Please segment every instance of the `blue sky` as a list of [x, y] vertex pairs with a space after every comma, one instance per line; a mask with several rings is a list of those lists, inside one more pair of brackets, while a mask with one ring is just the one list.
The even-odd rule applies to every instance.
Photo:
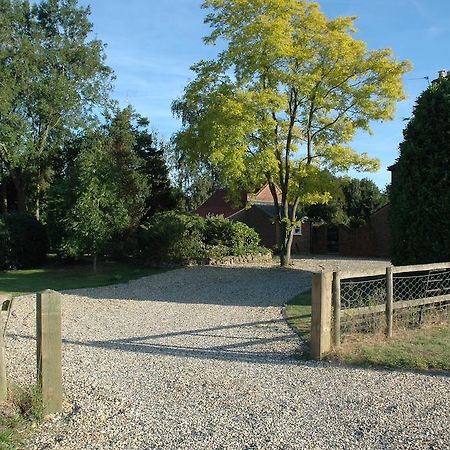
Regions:
[[[179, 123], [171, 114], [170, 106], [172, 101], [181, 95], [184, 87], [192, 77], [189, 67], [199, 60], [215, 57], [217, 49], [203, 45], [202, 37], [208, 34], [208, 28], [203, 23], [205, 11], [200, 8], [201, 0], [80, 0], [79, 4], [91, 6], [94, 34], [106, 44], [107, 62], [115, 72], [116, 76], [114, 97], [124, 106], [130, 102], [139, 113], [150, 118], [151, 126], [167, 140], [179, 127]], [[450, 70], [450, 0], [321, 0], [320, 5], [329, 18], [344, 15], [357, 16], [356, 25], [359, 31], [355, 37], [366, 41], [369, 49], [392, 48], [397, 58], [411, 60], [414, 69], [404, 79], [408, 100], [399, 103], [395, 121], [373, 124], [374, 135], [359, 134], [354, 142], [355, 148], [381, 159], [382, 167], [378, 173], [363, 175], [373, 179], [381, 188], [390, 181], [386, 167], [396, 159], [405, 123], [404, 118], [410, 117], [415, 98], [427, 87], [426, 75], [434, 80], [439, 69]]]

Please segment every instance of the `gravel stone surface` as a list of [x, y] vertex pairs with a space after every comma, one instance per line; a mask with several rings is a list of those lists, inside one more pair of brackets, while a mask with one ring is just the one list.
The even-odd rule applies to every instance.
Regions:
[[307, 257], [300, 257], [295, 255], [292, 260], [293, 268], [311, 272], [330, 271], [334, 271], [338, 270], [345, 271], [363, 271], [366, 269], [372, 269], [385, 268], [391, 265], [390, 260], [379, 258], [374, 258], [370, 259], [366, 258], [359, 258], [345, 257], [334, 255], [325, 256], [321, 255], [311, 255]]
[[[65, 413], [49, 419], [27, 445], [29, 450], [60, 449], [162, 449], [225, 449], [229, 450], [314, 449], [450, 449], [450, 378], [444, 375], [420, 374], [409, 372], [360, 369], [294, 359], [299, 339], [282, 320], [280, 305], [310, 286], [311, 274], [305, 271], [267, 267], [222, 268], [218, 267], [192, 267], [172, 271], [115, 286], [69, 292], [63, 296], [63, 365], [66, 402]], [[34, 376], [34, 299], [28, 296], [16, 300], [7, 338], [10, 377], [15, 381], [30, 382]], [[311, 266], [329, 264], [325, 261], [309, 260]]]

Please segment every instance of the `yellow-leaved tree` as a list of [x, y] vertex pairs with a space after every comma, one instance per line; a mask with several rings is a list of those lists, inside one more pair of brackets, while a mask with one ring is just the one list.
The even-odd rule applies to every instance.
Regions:
[[[327, 202], [331, 196], [328, 189], [331, 171], [347, 171], [352, 168], [364, 171], [376, 171], [379, 166], [378, 160], [372, 159], [365, 153], [358, 153], [349, 145], [359, 128], [370, 133], [370, 121], [393, 119], [396, 102], [404, 98], [402, 76], [410, 67], [408, 62], [396, 60], [389, 49], [369, 51], [363, 41], [354, 38], [354, 17], [340, 17], [329, 21], [316, 3], [300, 0], [204, 0], [203, 7], [209, 11], [205, 21], [213, 30], [205, 40], [207, 44], [219, 43], [225, 47], [214, 61], [201, 61], [192, 67], [196, 77], [187, 86], [182, 97], [173, 103], [173, 110], [182, 120], [182, 129], [175, 135], [176, 151], [193, 164], [206, 161], [219, 169], [223, 184], [233, 188], [254, 188], [265, 182], [270, 186], [277, 214], [281, 265], [288, 265], [294, 230], [302, 219], [297, 212], [312, 203]], [[277, 193], [276, 185], [281, 189], [281, 197]]]

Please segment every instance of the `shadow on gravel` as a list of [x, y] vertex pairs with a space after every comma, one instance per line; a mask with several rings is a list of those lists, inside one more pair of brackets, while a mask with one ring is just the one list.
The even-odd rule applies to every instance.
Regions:
[[[71, 344], [130, 352], [171, 356], [176, 357], [264, 364], [297, 364], [293, 354], [286, 353], [286, 347], [282, 346], [283, 341], [288, 344], [298, 340], [298, 336], [292, 334], [284, 325], [284, 319], [249, 322], [230, 325], [225, 325], [137, 337], [109, 340], [83, 341], [64, 341]], [[214, 341], [219, 341], [220, 345], [215, 345]], [[261, 337], [268, 333], [268, 337]]]
[[[262, 321], [247, 322], [230, 325], [225, 325], [203, 328], [119, 339], [85, 341], [81, 340], [63, 339], [64, 344], [151, 355], [162, 355], [183, 358], [190, 358], [264, 364], [284, 364], [294, 365], [299, 363], [295, 353], [288, 353], [286, 349], [296, 348], [299, 337], [291, 332], [284, 324], [284, 319]], [[35, 339], [30, 336], [11, 334], [10, 337], [24, 339]]]
[[84, 296], [96, 299], [107, 299], [168, 302], [198, 304], [211, 304], [227, 306], [279, 306], [310, 287], [311, 283], [311, 274], [297, 269], [273, 267], [226, 267], [197, 266], [178, 269], [131, 281], [125, 284], [116, 285], [90, 289], [81, 289], [65, 291], [66, 294]]

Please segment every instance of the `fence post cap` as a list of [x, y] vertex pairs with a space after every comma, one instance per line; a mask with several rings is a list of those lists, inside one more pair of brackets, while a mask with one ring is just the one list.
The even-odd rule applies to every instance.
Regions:
[[59, 294], [59, 292], [51, 289], [45, 289], [45, 290], [37, 292], [37, 294], [50, 294], [54, 293]]

